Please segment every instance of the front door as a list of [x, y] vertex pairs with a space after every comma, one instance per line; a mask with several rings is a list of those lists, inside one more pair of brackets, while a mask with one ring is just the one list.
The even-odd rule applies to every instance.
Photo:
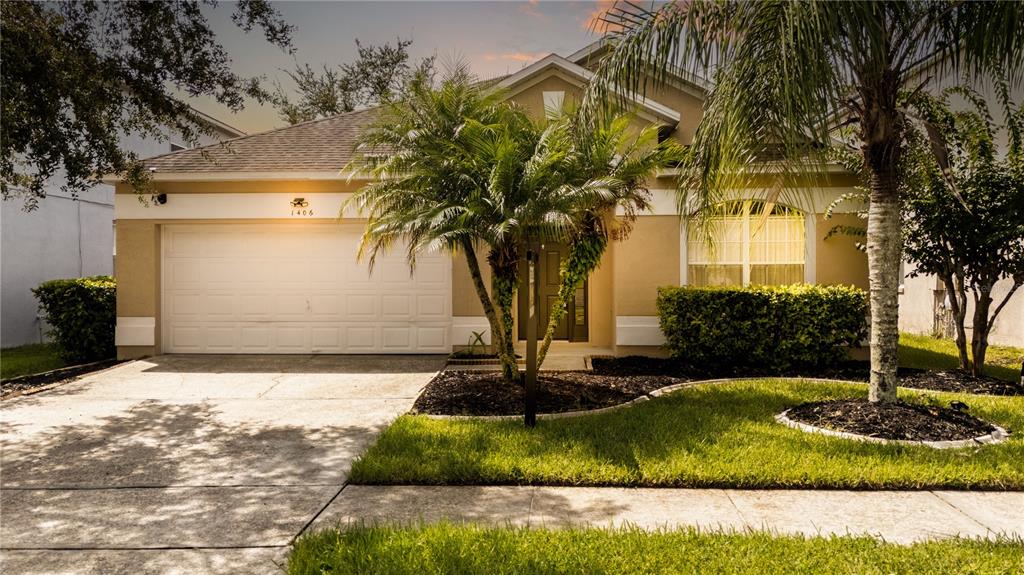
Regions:
[[[560, 284], [560, 265], [567, 248], [559, 244], [543, 244], [539, 260], [539, 299], [541, 306], [539, 313], [538, 337], [543, 338], [546, 331], [551, 310], [557, 300]], [[587, 284], [586, 280], [576, 291], [575, 297], [567, 303], [567, 312], [559, 323], [555, 331], [554, 339], [574, 341], [588, 341]], [[526, 338], [526, 323], [529, 313], [528, 307], [529, 279], [528, 267], [524, 258], [520, 265], [520, 286], [518, 300], [518, 332], [520, 340]]]

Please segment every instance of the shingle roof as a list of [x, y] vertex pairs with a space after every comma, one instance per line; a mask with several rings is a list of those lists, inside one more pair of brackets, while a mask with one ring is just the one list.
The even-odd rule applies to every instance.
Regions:
[[162, 155], [144, 160], [143, 165], [160, 173], [191, 172], [314, 172], [339, 170], [352, 160], [357, 138], [361, 130], [372, 122], [376, 116], [377, 108], [369, 108], [232, 139], [224, 142]]

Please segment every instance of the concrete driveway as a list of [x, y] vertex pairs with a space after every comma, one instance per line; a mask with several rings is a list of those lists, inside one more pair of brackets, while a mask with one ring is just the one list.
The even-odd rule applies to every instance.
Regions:
[[165, 356], [129, 363], [40, 394], [4, 401], [0, 407], [0, 542], [3, 573], [278, 573], [290, 540], [300, 534], [341, 491], [351, 464], [387, 423], [408, 409], [420, 390], [444, 364], [441, 356]]

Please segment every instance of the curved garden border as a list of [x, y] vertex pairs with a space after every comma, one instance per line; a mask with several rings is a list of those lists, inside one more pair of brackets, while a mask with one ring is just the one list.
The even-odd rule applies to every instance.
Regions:
[[775, 416], [776, 421], [791, 428], [806, 432], [870, 443], [924, 446], [940, 449], [952, 449], [1005, 442], [1011, 435], [1003, 428], [993, 424], [994, 431], [982, 436], [958, 440], [940, 440], [936, 441], [918, 440], [895, 440], [835, 430], [811, 425], [793, 420], [788, 417], [789, 409]]
[[[935, 441], [892, 440], [826, 429], [797, 422], [787, 417], [788, 409], [775, 416], [776, 421], [789, 427], [803, 431], [854, 440], [876, 443], [926, 446], [938, 449], [948, 449], [1000, 443], [1009, 439], [1010, 435], [1004, 428], [992, 424], [995, 429], [992, 433], [983, 436], [961, 440]], [[813, 383], [841, 383], [867, 385], [863, 382], [823, 378], [783, 377], [745, 377], [743, 378], [725, 378], [682, 382], [657, 389], [621, 404], [602, 408], [556, 413], [545, 413], [536, 415], [538, 420], [549, 420], [571, 418], [616, 411], [682, 389], [699, 385], [715, 385], [755, 379], [764, 379], [794, 381]], [[417, 414], [431, 419], [446, 420], [512, 421], [521, 419], [523, 415], [498, 415], [484, 416], [462, 415]]]
[[[542, 413], [537, 415], [538, 420], [546, 420], [578, 417], [609, 412], [621, 409], [682, 389], [698, 385], [713, 385], [753, 379], [774, 379], [791, 381], [795, 380], [816, 383], [864, 383], [842, 380], [835, 380], [823, 378], [779, 377], [744, 377], [742, 378], [728, 378], [688, 381], [659, 388], [621, 404], [595, 409], [553, 413]], [[488, 421], [517, 420], [522, 419], [523, 415], [458, 415], [424, 414], [417, 414], [431, 419], [448, 420], [483, 420]]]

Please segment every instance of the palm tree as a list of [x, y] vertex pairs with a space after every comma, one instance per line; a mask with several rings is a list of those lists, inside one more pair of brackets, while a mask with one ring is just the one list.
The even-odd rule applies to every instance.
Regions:
[[[587, 122], [580, 115], [565, 115], [561, 121], [567, 126], [569, 149], [562, 167], [566, 188], [592, 191], [576, 196], [583, 202], [571, 208], [576, 224], [567, 241], [568, 252], [560, 270], [560, 284], [559, 291], [550, 311], [548, 323], [537, 357], [538, 366], [543, 363], [559, 324], [566, 314], [568, 303], [585, 280], [598, 266], [610, 239], [622, 240], [626, 238], [638, 213], [649, 208], [650, 195], [647, 184], [660, 168], [668, 167], [682, 158], [682, 148], [669, 142], [659, 143], [657, 127], [650, 126], [638, 132], [630, 126], [630, 116], [606, 114]], [[621, 209], [621, 217], [615, 214]]]
[[515, 377], [517, 372], [515, 356], [508, 353], [512, 343], [504, 341], [505, 323], [511, 321], [510, 316], [500, 315], [484, 281], [477, 254], [478, 236], [465, 224], [469, 214], [465, 204], [488, 179], [492, 169], [471, 154], [459, 135], [469, 120], [484, 125], [501, 125], [514, 113], [502, 103], [500, 94], [484, 90], [473, 78], [464, 64], [456, 64], [447, 70], [436, 89], [428, 76], [422, 75], [413, 78], [402, 100], [384, 103], [377, 118], [359, 137], [359, 157], [346, 168], [353, 174], [370, 174], [374, 180], [360, 189], [345, 205], [355, 207], [369, 218], [360, 245], [359, 257], [368, 256], [371, 269], [379, 253], [403, 242], [410, 267], [414, 267], [417, 254], [425, 250], [442, 250], [464, 254], [475, 289], [491, 328], [492, 342], [500, 357], [506, 377]]
[[933, 73], [959, 72], [972, 79], [981, 78], [990, 67], [1001, 67], [1012, 85], [1019, 85], [1024, 67], [1024, 3], [1012, 1], [976, 2], [927, 0], [826, 2], [810, 0], [745, 1], [670, 3], [651, 13], [631, 3], [621, 3], [606, 16], [614, 49], [600, 66], [590, 101], [616, 99], [615, 85], [639, 92], [649, 83], [662, 84], [672, 75], [712, 71], [714, 86], [705, 104], [704, 114], [694, 138], [690, 177], [680, 179], [680, 206], [694, 199], [702, 208], [717, 205], [728, 189], [741, 188], [758, 169], [755, 159], [770, 146], [784, 155], [780, 182], [795, 174], [824, 175], [825, 148], [838, 123], [846, 122], [856, 127], [869, 183], [867, 242], [871, 312], [871, 366], [869, 401], [895, 402], [897, 385], [898, 297], [901, 233], [897, 170], [904, 148], [905, 111], [899, 104], [899, 94], [924, 89]]

